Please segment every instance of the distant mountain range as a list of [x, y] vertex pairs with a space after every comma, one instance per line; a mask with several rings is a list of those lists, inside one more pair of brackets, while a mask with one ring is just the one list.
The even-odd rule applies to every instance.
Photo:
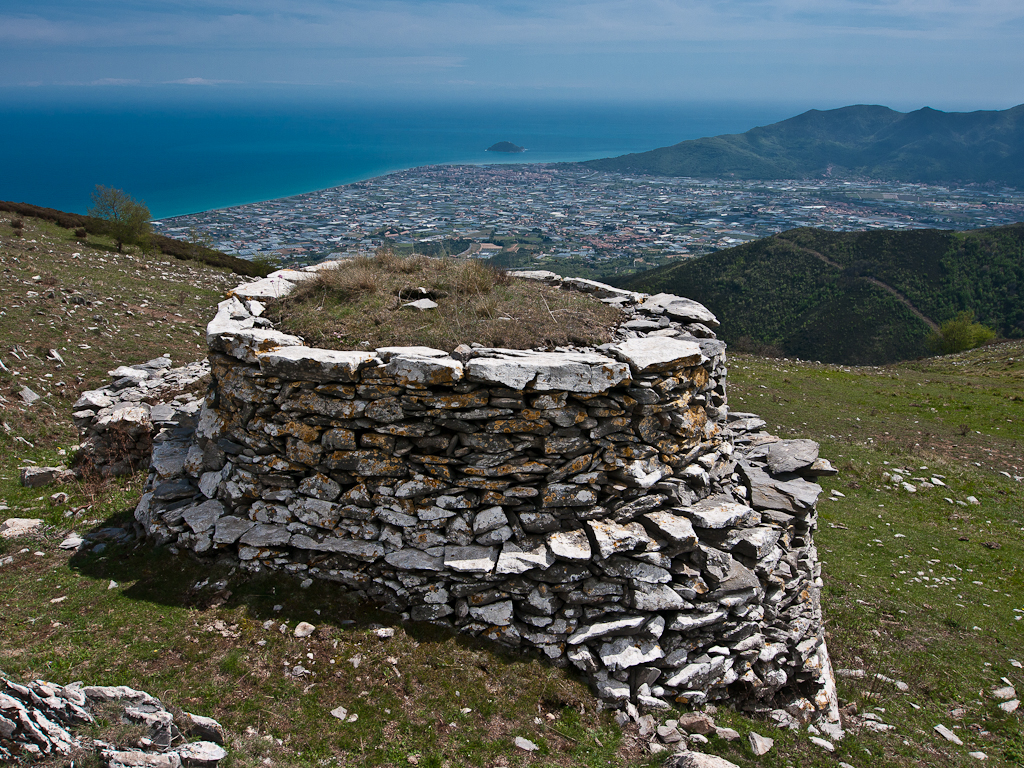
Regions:
[[965, 232], [938, 230], [836, 232], [802, 227], [696, 259], [631, 275], [616, 282], [623, 287], [651, 293], [675, 293], [699, 301], [713, 311], [722, 324], [717, 334], [734, 348], [764, 352], [768, 346], [788, 356], [833, 363], [877, 364], [929, 355], [926, 339], [936, 327], [964, 310], [974, 310], [978, 320], [1007, 337], [1024, 337], [1024, 223]]
[[1024, 188], [1024, 104], [1007, 110], [948, 113], [926, 108], [903, 114], [883, 106], [856, 105], [828, 111], [812, 110], [775, 124], [754, 128], [744, 133], [703, 138], [645, 152], [584, 162], [584, 166], [606, 171], [660, 175], [749, 179], [799, 179], [832, 175], [921, 182], [999, 183]]

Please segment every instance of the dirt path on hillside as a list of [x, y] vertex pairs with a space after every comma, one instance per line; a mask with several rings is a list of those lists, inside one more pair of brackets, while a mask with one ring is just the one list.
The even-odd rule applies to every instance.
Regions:
[[[928, 325], [930, 329], [936, 332], [940, 330], [939, 325], [934, 321], [923, 314], [907, 297], [897, 290], [881, 281], [872, 277], [860, 276], [865, 280], [890, 293], [900, 301], [918, 318]], [[792, 247], [815, 257], [829, 266], [842, 270], [844, 267], [816, 251], [791, 243]]]

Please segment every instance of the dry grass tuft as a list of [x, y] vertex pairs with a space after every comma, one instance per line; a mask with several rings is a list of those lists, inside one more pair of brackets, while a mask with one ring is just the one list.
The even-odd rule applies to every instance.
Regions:
[[[271, 309], [272, 317], [286, 331], [299, 335], [312, 344], [325, 347], [362, 349], [398, 345], [425, 345], [450, 351], [462, 343], [477, 342], [493, 346], [527, 348], [601, 344], [610, 340], [610, 328], [622, 319], [621, 312], [589, 296], [518, 279], [479, 260], [438, 259], [417, 255], [403, 258], [383, 249], [374, 256], [344, 260], [334, 269], [324, 270]], [[436, 310], [419, 311], [402, 305], [423, 298], [430, 298], [439, 305]]]

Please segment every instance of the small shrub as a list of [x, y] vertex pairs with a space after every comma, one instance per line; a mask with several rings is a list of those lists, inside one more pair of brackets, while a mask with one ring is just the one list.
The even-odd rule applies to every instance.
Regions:
[[16, 230], [20, 230], [24, 228], [24, 222], [21, 218], [12, 219], [10, 224], [12, 228]]
[[79, 227], [74, 230], [74, 236], [79, 239], [83, 240], [87, 238], [87, 230], [83, 227]]
[[933, 332], [928, 340], [928, 346], [934, 353], [942, 355], [956, 353], [981, 346], [993, 340], [997, 336], [995, 331], [975, 321], [974, 311], [962, 311], [954, 318], [942, 324], [938, 332]]

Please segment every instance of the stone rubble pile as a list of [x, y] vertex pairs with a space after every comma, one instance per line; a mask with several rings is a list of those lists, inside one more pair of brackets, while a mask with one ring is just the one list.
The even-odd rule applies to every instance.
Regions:
[[[304, 347], [300, 339], [269, 327], [260, 300], [281, 296], [309, 273], [286, 271], [233, 290], [207, 328], [212, 385], [194, 429], [164, 429], [154, 439], [150, 478], [135, 517], [155, 540], [207, 555], [231, 555], [252, 571], [271, 569], [335, 581], [412, 620], [434, 621], [508, 645], [536, 648], [558, 665], [572, 665], [586, 673], [601, 698], [620, 707], [629, 701], [654, 710], [721, 699], [769, 710], [784, 698], [798, 719], [839, 718], [820, 610], [820, 569], [814, 544], [818, 475], [835, 472], [810, 440], [784, 441], [760, 431], [766, 424], [752, 414], [728, 412], [725, 344], [714, 338], [715, 318], [705, 307], [678, 296], [637, 294], [590, 281], [556, 280], [623, 308], [627, 316], [611, 343], [595, 349], [517, 350], [463, 345], [451, 352], [414, 346], [342, 352]], [[523, 275], [556, 283], [551, 273]]]
[[203, 395], [189, 393], [184, 390], [209, 373], [209, 364], [204, 360], [173, 369], [170, 357], [164, 356], [134, 366], [121, 366], [109, 373], [114, 379], [107, 387], [84, 392], [74, 405], [73, 417], [80, 436], [78, 467], [88, 466], [106, 476], [122, 476], [146, 467], [153, 448], [153, 433], [169, 427], [194, 429], [196, 416], [201, 408]]
[[[148, 767], [153, 768], [176, 768], [180, 766], [199, 768], [214, 768], [228, 753], [222, 748], [226, 734], [217, 720], [185, 712], [178, 722], [159, 700], [144, 692], [127, 687], [83, 686], [78, 682], [65, 686], [43, 681], [22, 685], [0, 675], [0, 762], [29, 760], [49, 755], [71, 755], [77, 750], [95, 750], [110, 768]], [[145, 726], [146, 732], [134, 749], [123, 750], [107, 743], [74, 735], [76, 727], [96, 724], [96, 709], [116, 704], [123, 723]]]

